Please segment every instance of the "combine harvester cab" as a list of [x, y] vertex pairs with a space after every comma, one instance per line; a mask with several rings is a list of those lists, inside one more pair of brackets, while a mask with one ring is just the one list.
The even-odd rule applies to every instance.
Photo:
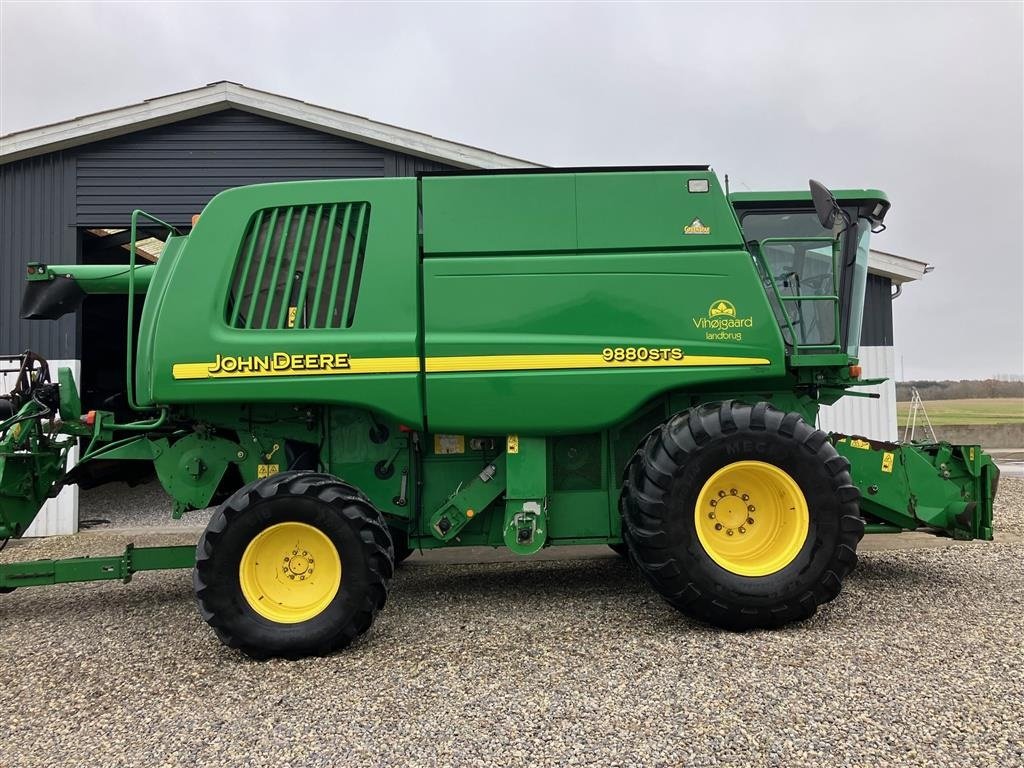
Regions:
[[[217, 506], [197, 546], [132, 548], [117, 556], [0, 564], [0, 589], [78, 581], [128, 579], [139, 570], [190, 567], [200, 613], [223, 641], [257, 658], [327, 653], [365, 633], [384, 602], [394, 565], [413, 551], [453, 546], [501, 546], [525, 557], [551, 545], [605, 544], [630, 555], [647, 581], [670, 603], [694, 618], [733, 630], [765, 628], [805, 618], [838, 595], [863, 533], [925, 530], [958, 538], [990, 538], [998, 470], [978, 446], [879, 443], [816, 430], [817, 411], [864, 386], [857, 363], [870, 237], [889, 210], [885, 194], [872, 190], [747, 193], [728, 196], [706, 166], [425, 174], [421, 178], [280, 183], [229, 190], [213, 198], [188, 236], [138, 210], [133, 215], [128, 265], [28, 265], [23, 315], [44, 321], [73, 311], [92, 292], [128, 296], [126, 378], [119, 409], [84, 410], [69, 370], [51, 375], [46, 361], [28, 352], [1, 360], [16, 381], [0, 402], [0, 539], [22, 537], [44, 501], [68, 483], [99, 483], [108, 467], [149, 462], [173, 502], [173, 514]], [[134, 244], [140, 219], [168, 232], [157, 264], [136, 266]], [[76, 467], [65, 466], [75, 444], [82, 448]]]

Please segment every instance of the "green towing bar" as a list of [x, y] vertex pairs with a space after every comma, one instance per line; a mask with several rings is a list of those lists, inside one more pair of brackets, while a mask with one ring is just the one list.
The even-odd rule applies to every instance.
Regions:
[[72, 558], [56, 560], [48, 559], [10, 563], [0, 565], [0, 591], [9, 591], [18, 587], [104, 580], [117, 580], [128, 583], [134, 573], [142, 571], [191, 568], [195, 561], [195, 545], [137, 548], [129, 544], [122, 555]]

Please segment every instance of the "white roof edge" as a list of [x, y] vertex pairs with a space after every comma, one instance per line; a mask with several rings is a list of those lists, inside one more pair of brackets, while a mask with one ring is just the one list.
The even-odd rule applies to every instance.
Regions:
[[872, 249], [869, 253], [868, 264], [868, 269], [870, 273], [890, 278], [896, 285], [920, 279], [933, 268], [927, 263], [889, 253]]
[[97, 141], [226, 109], [234, 108], [340, 136], [464, 168], [492, 169], [543, 166], [518, 158], [507, 156], [376, 121], [230, 82], [217, 82], [203, 87], [151, 99], [135, 104], [74, 118], [70, 120], [0, 136], [0, 164]]

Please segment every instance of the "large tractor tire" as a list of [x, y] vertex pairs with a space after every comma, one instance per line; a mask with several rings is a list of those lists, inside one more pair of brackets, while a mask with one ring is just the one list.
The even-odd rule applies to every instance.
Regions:
[[837, 597], [844, 578], [856, 565], [856, 548], [865, 531], [858, 507], [859, 492], [852, 482], [847, 460], [838, 455], [825, 434], [805, 422], [797, 413], [785, 413], [764, 402], [751, 405], [728, 401], [699, 407], [676, 415], [649, 435], [628, 464], [620, 503], [624, 536], [644, 578], [674, 607], [695, 618], [729, 630], [749, 630], [776, 626], [810, 617], [819, 606]]
[[309, 471], [286, 471], [244, 486], [218, 507], [198, 544], [193, 582], [200, 613], [224, 644], [259, 659], [275, 656], [290, 658], [325, 654], [344, 647], [369, 629], [378, 611], [384, 606], [394, 566], [393, 546], [383, 516], [360, 491], [332, 476]]

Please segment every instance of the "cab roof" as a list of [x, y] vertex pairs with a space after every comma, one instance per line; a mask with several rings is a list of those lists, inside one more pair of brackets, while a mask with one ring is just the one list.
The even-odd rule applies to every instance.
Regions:
[[[737, 209], [742, 210], [755, 208], [780, 209], [796, 206], [803, 208], [812, 205], [811, 194], [808, 190], [790, 191], [734, 192], [728, 195], [729, 202]], [[886, 193], [875, 189], [841, 189], [831, 191], [836, 200], [844, 206], [857, 206], [859, 215], [878, 225], [882, 222], [891, 206]]]
[[[810, 190], [800, 190], [798, 191], [759, 191], [733, 192], [729, 194], [729, 200], [734, 204], [744, 207], [752, 203], [811, 202]], [[843, 189], [841, 190], [831, 190], [837, 201], [850, 203], [869, 202], [889, 202], [887, 195], [882, 191], [874, 189]]]

